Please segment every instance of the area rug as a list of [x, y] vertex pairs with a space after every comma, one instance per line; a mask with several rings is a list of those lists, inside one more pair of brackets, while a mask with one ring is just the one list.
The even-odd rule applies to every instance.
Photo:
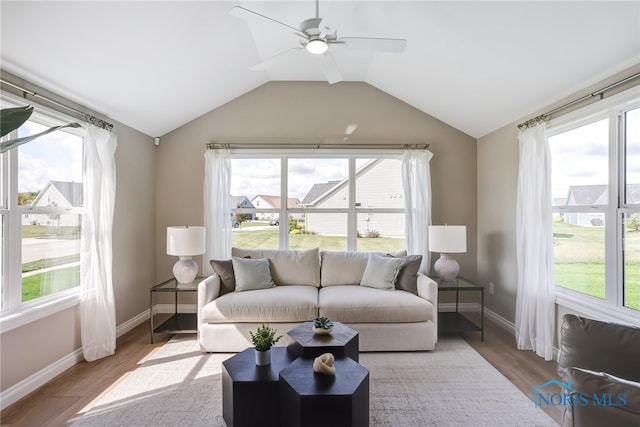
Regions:
[[[370, 426], [401, 426], [557, 426], [554, 420], [540, 409], [464, 341], [456, 337], [444, 337], [433, 352], [362, 353], [359, 362], [370, 371]], [[222, 416], [221, 363], [231, 354], [205, 354], [200, 351], [194, 335], [174, 338], [151, 354], [139, 364], [138, 368], [123, 377], [94, 401], [72, 426], [226, 426]]]

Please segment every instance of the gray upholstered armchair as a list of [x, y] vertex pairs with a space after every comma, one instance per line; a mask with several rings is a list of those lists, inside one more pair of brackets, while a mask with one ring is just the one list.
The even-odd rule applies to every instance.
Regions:
[[564, 318], [561, 333], [561, 345], [558, 372], [564, 383], [572, 387], [570, 404], [566, 404], [563, 420], [564, 426], [580, 427], [591, 426], [640, 426], [640, 328], [598, 321], [568, 314]]

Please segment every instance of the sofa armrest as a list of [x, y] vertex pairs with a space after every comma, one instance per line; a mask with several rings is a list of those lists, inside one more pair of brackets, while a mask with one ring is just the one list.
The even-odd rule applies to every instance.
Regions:
[[418, 296], [430, 302], [433, 307], [432, 317], [434, 325], [435, 331], [434, 337], [437, 344], [438, 334], [438, 286], [436, 282], [427, 276], [421, 273], [418, 273], [417, 280], [417, 288]]
[[219, 297], [220, 293], [220, 284], [221, 286], [220, 278], [215, 272], [212, 275], [204, 279], [198, 284], [197, 299], [197, 325], [200, 326], [202, 319], [202, 309], [206, 304]]

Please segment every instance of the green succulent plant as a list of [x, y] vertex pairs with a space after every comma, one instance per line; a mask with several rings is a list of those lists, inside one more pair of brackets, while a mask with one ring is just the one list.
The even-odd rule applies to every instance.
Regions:
[[[12, 131], [17, 129], [25, 123], [29, 119], [33, 112], [33, 106], [23, 106], [25, 107], [8, 108], [0, 110], [0, 137], [3, 137]], [[52, 132], [68, 127], [75, 128], [82, 127], [79, 123], [73, 122], [63, 125], [52, 127], [40, 133], [23, 137], [15, 138], [4, 141], [0, 143], [0, 154]]]
[[334, 325], [329, 318], [325, 317], [319, 317], [315, 319], [314, 320], [314, 326], [315, 328], [326, 329], [331, 329]]
[[282, 335], [276, 337], [277, 330], [273, 329], [267, 324], [262, 323], [262, 326], [258, 327], [255, 332], [250, 331], [251, 340], [255, 347], [256, 351], [267, 351], [276, 343], [282, 338]]

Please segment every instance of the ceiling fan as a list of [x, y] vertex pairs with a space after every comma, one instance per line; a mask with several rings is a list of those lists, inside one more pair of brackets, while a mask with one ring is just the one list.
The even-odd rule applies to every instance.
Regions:
[[391, 38], [357, 37], [337, 37], [337, 30], [321, 25], [323, 19], [319, 17], [319, 0], [316, 0], [316, 16], [305, 20], [297, 27], [282, 22], [257, 12], [238, 6], [231, 9], [230, 15], [249, 21], [254, 19], [270, 21], [290, 29], [299, 39], [301, 46], [289, 49], [279, 53], [250, 68], [260, 71], [303, 49], [319, 59], [319, 64], [329, 83], [332, 84], [343, 80], [343, 77], [331, 53], [333, 46], [381, 52], [398, 53], [402, 52], [408, 40]]

